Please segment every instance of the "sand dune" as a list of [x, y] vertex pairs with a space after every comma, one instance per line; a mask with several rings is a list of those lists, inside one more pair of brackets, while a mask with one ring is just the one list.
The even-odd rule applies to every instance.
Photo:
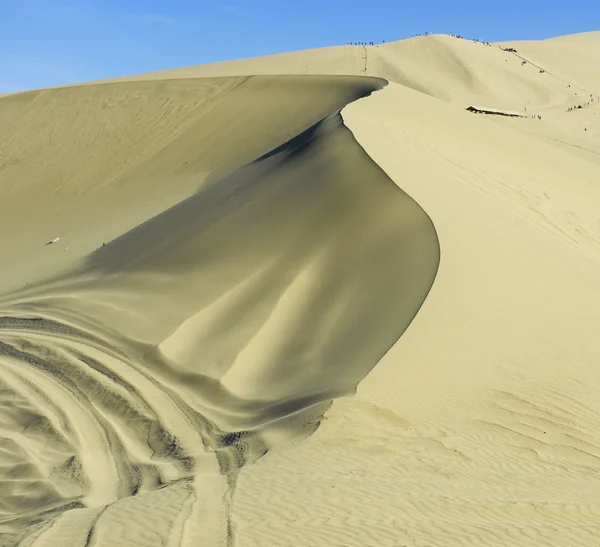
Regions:
[[[540, 42], [511, 43], [518, 53], [447, 36], [428, 36], [374, 47], [347, 46], [216, 64], [0, 97], [0, 214], [10, 228], [0, 236], [4, 264], [0, 276], [0, 545], [69, 545], [596, 545], [597, 539], [600, 405], [597, 401], [600, 310], [600, 131], [597, 101], [570, 112], [571, 104], [600, 90], [594, 75], [600, 34], [590, 33]], [[469, 104], [522, 111], [537, 118], [509, 119], [466, 113]]]
[[[286, 440], [311, 433], [334, 396], [350, 393], [405, 330], [425, 298], [437, 270], [439, 251], [435, 231], [429, 217], [376, 166], [356, 143], [335, 109], [384, 85], [374, 78], [251, 79], [243, 82], [204, 117], [184, 138], [173, 137], [151, 156], [125, 171], [115, 159], [100, 181], [81, 175], [68, 181], [85, 197], [75, 203], [87, 208], [105, 188], [117, 186], [130, 202], [147, 186], [167, 180], [176, 185], [178, 168], [188, 176], [196, 170], [197, 193], [97, 250], [64, 273], [13, 292], [3, 299], [2, 347], [7, 405], [3, 426], [8, 431], [26, 430], [4, 446], [5, 455], [28, 466], [23, 480], [14, 480], [12, 466], [4, 478], [4, 531], [39, 529], [44, 542], [51, 542], [73, 511], [108, 506], [106, 513], [89, 513], [77, 534], [112, 541], [102, 529], [121, 525], [121, 505], [131, 506], [131, 497], [152, 505], [160, 487], [175, 488], [175, 506], [204, 489], [206, 480], [217, 482], [218, 491], [206, 495], [220, 513], [213, 542], [226, 531], [227, 497], [234, 486], [234, 470]], [[88, 97], [111, 96], [123, 90], [60, 89], [38, 108], [81, 100], [85, 115]], [[18, 174], [39, 192], [69, 193], [58, 165], [56, 174], [49, 169], [38, 181], [29, 179], [29, 170]], [[257, 108], [242, 116], [251, 101], [269, 101], [269, 89], [282, 98], [284, 106], [268, 118]], [[187, 520], [206, 519], [201, 500], [190, 499]], [[383, 315], [389, 318], [368, 341], [356, 336]], [[89, 154], [89, 144], [82, 138], [74, 150], [83, 157]], [[117, 149], [108, 148], [86, 164], [116, 155]], [[208, 116], [231, 119], [219, 132]], [[170, 519], [156, 534], [158, 538], [173, 535]], [[262, 113], [263, 130], [245, 134]], [[130, 119], [113, 122], [131, 132]], [[177, 543], [195, 541], [182, 530]], [[22, 188], [6, 187], [9, 198]], [[268, 153], [248, 163], [259, 149]], [[213, 92], [212, 81], [200, 82]], [[145, 127], [137, 138], [147, 138]], [[385, 269], [371, 267], [379, 261]]]

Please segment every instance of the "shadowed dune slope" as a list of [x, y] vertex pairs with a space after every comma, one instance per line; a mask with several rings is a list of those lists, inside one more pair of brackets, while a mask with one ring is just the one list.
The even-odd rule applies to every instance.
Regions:
[[[101, 245], [187, 197], [205, 184], [239, 168], [297, 135], [344, 105], [383, 85], [382, 80], [343, 77], [313, 78], [285, 77], [232, 77], [226, 78], [124, 83], [51, 89], [12, 95], [0, 100], [0, 216], [11, 230], [0, 233], [1, 248], [12, 257], [0, 272], [0, 292], [31, 282], [42, 272], [56, 272], [77, 258], [82, 258]], [[68, 247], [68, 253], [56, 254], [40, 247], [55, 237], [61, 237], [60, 248]]]
[[[432, 285], [439, 259], [437, 237], [430, 219], [359, 147], [337, 111], [343, 104], [382, 86], [382, 81], [360, 78], [254, 78], [235, 88], [252, 103], [295, 88], [305, 102], [287, 96], [288, 117], [276, 111], [251, 133], [248, 125], [259, 117], [228, 115], [226, 129], [215, 130], [205, 117], [185, 138], [175, 139], [117, 181], [82, 183], [79, 207], [88, 206], [107, 187], [120, 187], [125, 199], [134, 199], [130, 189], [179, 180], [174, 174], [185, 156], [210, 172], [208, 183], [198, 177], [199, 191], [70, 265], [66, 271], [4, 295], [1, 300], [2, 430], [8, 432], [0, 449], [10, 464], [2, 468], [0, 525], [7, 542], [65, 542], [80, 545], [86, 536], [106, 545], [119, 541], [114, 531], [123, 526], [123, 515], [155, 514], [165, 502], [169, 509], [147, 529], [144, 544], [196, 544], [189, 527], [202, 526], [201, 541], [226, 542], [236, 470], [276, 445], [313, 432], [333, 398], [350, 393], [408, 327]], [[243, 167], [233, 168], [276, 140], [285, 141]], [[51, 186], [60, 197], [64, 191], [50, 177], [37, 183]], [[88, 93], [88, 88], [67, 89], [59, 93]], [[127, 528], [126, 537], [135, 538], [136, 525]], [[42, 244], [41, 251], [68, 253]], [[212, 151], [228, 160], [221, 166]], [[242, 114], [244, 104], [228, 107]], [[197, 155], [184, 155], [185, 145]], [[375, 321], [379, 327], [365, 337]]]

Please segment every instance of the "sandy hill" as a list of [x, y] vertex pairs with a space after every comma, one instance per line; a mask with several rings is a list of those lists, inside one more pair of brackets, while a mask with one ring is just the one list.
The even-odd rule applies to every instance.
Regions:
[[[4, 259], [0, 275], [0, 546], [173, 545], [389, 546], [402, 545], [597, 545], [600, 483], [600, 371], [600, 126], [598, 122], [600, 32], [541, 41], [489, 45], [447, 36], [426, 36], [378, 46], [346, 46], [194, 67], [0, 97], [0, 245]], [[470, 106], [522, 113], [517, 118], [467, 113]]]
[[[537, 42], [518, 42], [486, 46], [480, 43], [444, 35], [430, 35], [374, 46], [338, 46], [241, 60], [188, 67], [121, 78], [118, 81], [134, 81], [180, 78], [217, 77], [235, 75], [313, 74], [364, 75], [380, 77], [417, 90], [448, 102], [475, 102], [479, 100], [492, 101], [497, 108], [520, 110], [530, 101], [540, 108], [571, 103], [575, 91], [587, 91], [587, 86], [598, 91], [599, 83], [597, 73], [593, 68], [600, 60], [600, 54], [594, 46], [600, 41], [600, 32]], [[521, 56], [508, 54], [499, 48], [518, 46], [532, 54], [540, 52], [540, 60], [548, 69], [556, 67], [550, 60], [560, 59], [558, 74], [539, 74], [539, 68], [532, 65], [523, 67]], [[557, 55], [557, 51], [566, 49], [568, 55]], [[573, 85], [573, 90], [566, 89], [565, 80]]]

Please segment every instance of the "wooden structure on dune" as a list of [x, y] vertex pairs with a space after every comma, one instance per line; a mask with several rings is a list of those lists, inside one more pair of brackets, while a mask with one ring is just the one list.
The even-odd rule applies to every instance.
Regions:
[[474, 106], [469, 106], [465, 110], [475, 113], [483, 114], [504, 116], [511, 117], [519, 117], [523, 118], [527, 117], [525, 114], [517, 112], [511, 111], [501, 110], [489, 108], [476, 107]]

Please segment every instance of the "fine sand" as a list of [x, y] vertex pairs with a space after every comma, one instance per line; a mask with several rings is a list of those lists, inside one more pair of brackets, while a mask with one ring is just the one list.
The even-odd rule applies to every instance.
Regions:
[[[0, 546], [307, 546], [598, 545], [600, 509], [600, 161], [600, 32], [542, 41], [486, 45], [446, 36], [425, 36], [378, 46], [344, 46], [187, 68], [0, 97], [0, 391]], [[523, 118], [510, 118], [465, 112], [467, 105], [522, 112]]]

